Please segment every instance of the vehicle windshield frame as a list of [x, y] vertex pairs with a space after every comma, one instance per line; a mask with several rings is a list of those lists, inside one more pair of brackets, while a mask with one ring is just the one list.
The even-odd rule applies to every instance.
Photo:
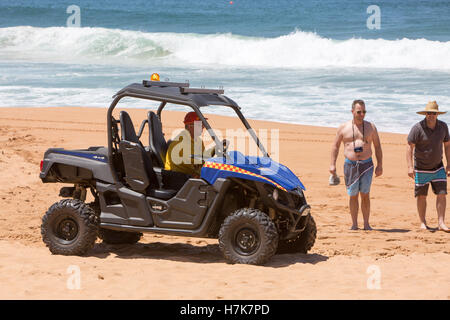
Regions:
[[[217, 106], [222, 106], [232, 108], [238, 116], [244, 126], [249, 133], [261, 152], [266, 157], [270, 157], [266, 150], [253, 129], [248, 122], [240, 110], [240, 106], [226, 105], [214, 105], [198, 106], [194, 104], [184, 104], [187, 106], [191, 107], [197, 114], [210, 135], [215, 142], [219, 152], [223, 152], [221, 143], [218, 139], [217, 136], [205, 117], [203, 115], [201, 109]], [[158, 108], [157, 115], [162, 122], [162, 112], [167, 105], [167, 102], [163, 101]]]

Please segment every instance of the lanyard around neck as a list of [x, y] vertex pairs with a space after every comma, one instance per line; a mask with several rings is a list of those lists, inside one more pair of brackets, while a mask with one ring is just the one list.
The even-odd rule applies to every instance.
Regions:
[[[355, 149], [355, 139], [354, 126], [354, 122], [352, 119], [352, 123], [353, 139], [353, 145]], [[362, 124], [363, 126], [362, 130], [363, 136], [363, 145], [364, 143], [364, 119]]]

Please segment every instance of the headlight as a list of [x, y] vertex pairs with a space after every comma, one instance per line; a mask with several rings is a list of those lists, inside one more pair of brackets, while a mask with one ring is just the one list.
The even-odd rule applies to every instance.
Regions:
[[311, 211], [311, 207], [309, 205], [305, 205], [300, 208], [299, 213], [302, 215], [300, 216], [305, 216], [309, 215]]

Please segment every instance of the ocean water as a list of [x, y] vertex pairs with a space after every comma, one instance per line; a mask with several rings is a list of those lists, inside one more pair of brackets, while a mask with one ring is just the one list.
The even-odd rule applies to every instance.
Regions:
[[[15, 106], [81, 106], [108, 107], [113, 94], [130, 83], [148, 79], [151, 73], [158, 72], [163, 80], [190, 82], [191, 87], [224, 88], [226, 94], [239, 104], [248, 118], [334, 127], [350, 118], [351, 101], [364, 98], [368, 111], [366, 119], [374, 122], [380, 131], [406, 133], [413, 124], [422, 118], [414, 112], [422, 109], [429, 100], [436, 100], [444, 111], [450, 111], [450, 1], [417, 0], [381, 1], [292, 1], [242, 0], [226, 1], [200, 0], [191, 2], [169, 0], [125, 1], [10, 1], [0, 0], [0, 107]], [[367, 10], [373, 5], [378, 6], [380, 15], [379, 29], [369, 29], [374, 11]], [[80, 27], [72, 26], [74, 12], [67, 9], [72, 5], [78, 6]], [[147, 107], [149, 102], [130, 100], [125, 101], [129, 107]], [[210, 107], [205, 112], [227, 114], [227, 109]], [[447, 113], [439, 118], [449, 122]]]

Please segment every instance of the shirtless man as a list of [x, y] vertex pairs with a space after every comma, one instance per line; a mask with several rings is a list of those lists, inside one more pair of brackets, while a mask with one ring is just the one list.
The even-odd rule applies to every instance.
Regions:
[[366, 110], [364, 100], [355, 100], [352, 104], [352, 109], [353, 119], [341, 125], [338, 129], [331, 153], [331, 158], [330, 173], [336, 177], [336, 160], [338, 155], [341, 142], [344, 144], [344, 154], [345, 158], [344, 169], [344, 174], [347, 192], [350, 197], [349, 201], [349, 205], [352, 222], [351, 230], [358, 230], [358, 225], [357, 220], [359, 208], [358, 196], [361, 195], [361, 210], [363, 215], [364, 225], [364, 230], [372, 230], [369, 223], [370, 209], [370, 199], [369, 194], [374, 168], [372, 160], [372, 142], [374, 146], [377, 162], [377, 166], [375, 170], [375, 177], [381, 176], [383, 171], [382, 166], [382, 151], [379, 137], [376, 126], [364, 120]]

